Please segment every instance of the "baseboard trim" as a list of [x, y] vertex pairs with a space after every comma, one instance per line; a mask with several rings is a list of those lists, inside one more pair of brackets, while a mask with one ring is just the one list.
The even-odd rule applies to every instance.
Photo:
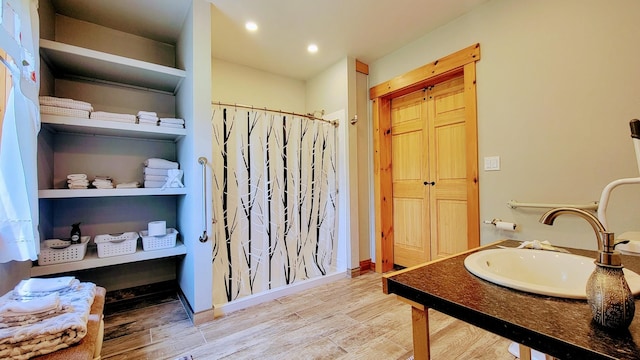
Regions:
[[375, 269], [375, 263], [372, 262], [371, 259], [366, 259], [361, 261], [360, 262], [360, 266], [361, 274], [365, 273], [372, 270], [374, 271]]
[[214, 320], [214, 308], [210, 309], [196, 313], [195, 314], [193, 310], [187, 300], [186, 297], [180, 288], [178, 290], [178, 297], [182, 304], [185, 310], [193, 325], [196, 326], [209, 322]]
[[346, 274], [345, 272], [337, 272], [337, 273], [321, 276], [278, 288], [266, 291], [259, 294], [250, 295], [234, 301], [214, 306], [213, 310], [215, 318], [240, 310], [261, 304], [285, 296], [294, 294], [306, 290], [310, 288], [329, 283], [345, 278]]
[[348, 275], [350, 278], [354, 278], [360, 276], [361, 272], [361, 268], [360, 267], [356, 267], [358, 268], [348, 269]]

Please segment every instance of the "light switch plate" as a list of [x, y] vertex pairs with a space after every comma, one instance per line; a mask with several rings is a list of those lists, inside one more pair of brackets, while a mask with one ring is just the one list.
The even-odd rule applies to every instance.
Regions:
[[493, 156], [489, 157], [484, 157], [484, 170], [487, 171], [499, 171], [500, 169], [500, 157], [498, 156]]

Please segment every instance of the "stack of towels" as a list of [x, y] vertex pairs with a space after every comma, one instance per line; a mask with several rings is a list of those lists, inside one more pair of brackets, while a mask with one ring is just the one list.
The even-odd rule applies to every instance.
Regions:
[[163, 159], [155, 158], [150, 158], [144, 161], [144, 188], [157, 188], [170, 187], [175, 188], [184, 186], [181, 181], [183, 173], [183, 171], [178, 169], [179, 165], [178, 163]]
[[89, 185], [89, 182], [86, 174], [69, 174], [67, 177], [67, 184], [69, 189], [87, 189]]
[[160, 126], [174, 128], [185, 128], [185, 123], [184, 119], [176, 118], [160, 118], [158, 124]]
[[95, 297], [96, 287], [93, 283], [82, 283], [73, 277], [44, 278], [34, 278], [23, 280], [11, 291], [0, 297], [0, 358], [25, 359], [59, 350], [78, 342], [86, 335], [90, 309]]
[[26, 301], [12, 300], [4, 301], [0, 306], [0, 323], [8, 325], [8, 327], [32, 324], [50, 318], [68, 311], [68, 308], [63, 308], [58, 291], [69, 291], [80, 282], [73, 277], [60, 277], [58, 278], [47, 279], [33, 278], [21, 281], [15, 288], [13, 292], [16, 299], [24, 300]]
[[111, 178], [107, 176], [96, 176], [92, 184], [95, 188], [100, 189], [113, 189], [113, 184]]
[[93, 111], [93, 107], [90, 103], [66, 98], [61, 98], [50, 96], [40, 96], [40, 112], [44, 114], [48, 114], [109, 121], [128, 123], [135, 123], [181, 129], [185, 128], [185, 123], [184, 119], [178, 118], [160, 118], [156, 112], [139, 110], [137, 115], [99, 111]]
[[90, 114], [93, 110], [92, 104], [86, 102], [65, 98], [60, 98], [49, 96], [39, 96], [40, 108], [40, 113], [46, 114], [68, 116], [83, 118], [89, 118]]
[[122, 183], [117, 184], [116, 187], [118, 189], [137, 188], [140, 186], [139, 182], [135, 181], [132, 182]]
[[127, 123], [136, 123], [136, 116], [132, 114], [127, 114], [115, 113], [99, 111], [89, 113], [91, 119], [111, 121]]
[[156, 112], [144, 111], [139, 111], [137, 115], [138, 122], [139, 124], [158, 125], [159, 118]]

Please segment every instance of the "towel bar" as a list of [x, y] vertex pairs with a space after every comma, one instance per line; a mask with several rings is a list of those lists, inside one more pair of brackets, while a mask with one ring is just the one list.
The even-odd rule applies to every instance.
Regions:
[[515, 209], [520, 207], [539, 208], [549, 208], [568, 207], [586, 210], [597, 210], [599, 202], [595, 201], [587, 204], [566, 204], [544, 203], [525, 203], [519, 202], [515, 200], [510, 200], [507, 204], [510, 208]]

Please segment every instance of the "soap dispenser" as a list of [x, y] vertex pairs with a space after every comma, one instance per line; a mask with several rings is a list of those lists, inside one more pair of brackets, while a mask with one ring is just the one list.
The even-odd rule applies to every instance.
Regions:
[[598, 256], [595, 262], [596, 267], [594, 271], [590, 276], [587, 282], [586, 289], [587, 300], [592, 312], [593, 320], [598, 324], [604, 327], [614, 329], [620, 329], [627, 328], [631, 323], [633, 319], [635, 311], [635, 304], [634, 299], [624, 275], [620, 252], [615, 250], [614, 234], [610, 232], [600, 232], [602, 247], [598, 252]]
[[71, 244], [77, 244], [81, 243], [81, 231], [79, 226], [81, 222], [76, 223], [72, 224], [72, 228], [70, 232], [70, 236]]

